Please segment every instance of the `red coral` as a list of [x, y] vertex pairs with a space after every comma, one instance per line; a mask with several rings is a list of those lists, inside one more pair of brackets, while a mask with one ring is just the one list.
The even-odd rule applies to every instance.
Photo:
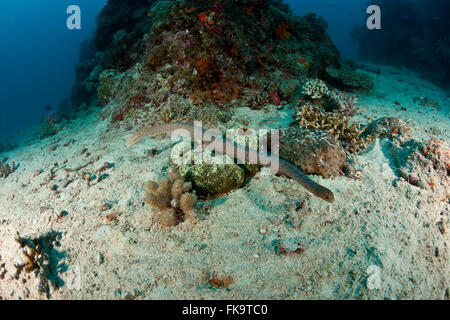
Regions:
[[47, 124], [56, 123], [58, 121], [57, 118], [55, 118], [53, 114], [50, 114], [46, 120]]
[[292, 29], [292, 27], [288, 25], [284, 22], [282, 22], [278, 27], [276, 31], [276, 35], [281, 39], [288, 39], [292, 36], [291, 35], [288, 31], [290, 29]]
[[248, 15], [252, 15], [253, 11], [255, 7], [254, 3], [253, 5], [249, 6], [245, 8], [247, 16]]
[[113, 122], [117, 122], [125, 120], [124, 119], [124, 115], [123, 113], [119, 113], [113, 116]]
[[281, 100], [277, 92], [275, 91], [271, 91], [270, 94], [270, 99], [272, 103], [273, 104], [277, 106], [280, 105], [281, 101]]

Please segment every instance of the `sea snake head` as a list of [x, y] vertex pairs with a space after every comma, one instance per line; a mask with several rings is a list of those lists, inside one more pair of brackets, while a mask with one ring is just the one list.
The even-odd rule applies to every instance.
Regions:
[[322, 199], [330, 203], [333, 203], [335, 200], [334, 193], [329, 190], [324, 190], [320, 196]]

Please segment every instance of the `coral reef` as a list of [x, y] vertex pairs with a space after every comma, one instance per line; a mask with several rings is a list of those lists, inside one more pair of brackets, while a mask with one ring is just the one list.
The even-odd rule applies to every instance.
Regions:
[[347, 95], [337, 90], [331, 90], [323, 106], [326, 111], [336, 111], [347, 116], [352, 116], [356, 114], [358, 107], [358, 97], [355, 95]]
[[439, 200], [447, 202], [450, 197], [450, 158], [449, 154], [450, 150], [448, 145], [440, 141], [433, 140], [426, 142], [418, 142], [412, 139], [404, 141], [400, 139], [394, 139], [390, 145], [390, 152], [399, 175], [411, 184], [432, 191]]
[[117, 73], [113, 70], [104, 70], [98, 77], [99, 80], [97, 88], [97, 101], [99, 105], [105, 105], [109, 103], [113, 99], [114, 95], [115, 84], [117, 83]]
[[39, 280], [39, 285], [38, 290], [40, 294], [45, 294], [48, 299], [50, 297], [51, 287], [55, 290], [59, 288], [64, 284], [63, 280], [59, 277], [59, 273], [66, 269], [65, 263], [60, 264], [59, 260], [65, 256], [65, 252], [59, 252], [54, 248], [60, 245], [62, 234], [52, 230], [53, 231], [35, 238], [28, 238], [18, 237], [17, 241], [22, 249], [26, 260], [25, 264], [16, 265], [17, 271], [15, 277], [18, 280], [23, 270], [26, 273], [30, 273], [34, 272]]
[[432, 140], [425, 142], [420, 142], [413, 139], [412, 130], [405, 121], [398, 118], [385, 117], [376, 120], [369, 124], [361, 136], [365, 137], [386, 138], [391, 140], [388, 145], [388, 149], [396, 172], [403, 178], [411, 184], [415, 186], [433, 191], [438, 199], [445, 201], [450, 198], [450, 182], [449, 178], [450, 174], [450, 158], [449, 154], [450, 150], [447, 144], [438, 140]]
[[311, 79], [306, 82], [303, 87], [303, 94], [314, 100], [323, 98], [329, 94], [330, 93], [328, 88], [326, 84], [321, 80], [317, 79]]
[[[327, 67], [339, 69], [344, 64], [326, 32], [327, 23], [312, 13], [302, 17], [294, 16], [288, 6], [277, 0], [255, 1], [251, 0], [139, 1], [118, 1], [110, 0], [99, 17], [97, 34], [91, 44], [86, 43], [83, 48], [86, 53], [77, 68], [77, 78], [72, 94], [72, 104], [75, 109], [94, 102], [111, 106], [106, 112], [110, 114], [113, 123], [125, 121], [127, 127], [151, 122], [184, 121], [196, 116], [203, 116], [206, 109], [211, 109], [210, 115], [234, 105], [246, 105], [253, 109], [260, 109], [267, 104], [280, 105], [295, 98], [301, 87], [297, 84], [308, 78], [315, 78], [324, 74]], [[185, 99], [187, 105], [194, 105], [201, 109], [191, 113], [188, 107], [181, 113], [167, 106], [169, 98], [177, 100]], [[92, 57], [92, 43], [96, 46], [96, 55]], [[211, 122], [220, 120], [211, 116]]]
[[[225, 139], [223, 145], [226, 150], [218, 150], [219, 154], [213, 157], [209, 152], [202, 152], [196, 148], [194, 150], [194, 156], [190, 151], [192, 147], [189, 142], [174, 155], [174, 159], [181, 158], [181, 164], [179, 161], [178, 165], [191, 163], [196, 158], [195, 153], [199, 159], [198, 150], [201, 156], [206, 155], [211, 158], [207, 162], [216, 165], [218, 160], [221, 165], [229, 163], [232, 164], [232, 159], [225, 156], [236, 158], [240, 163], [246, 163], [250, 159], [258, 158], [258, 151], [254, 149], [248, 149], [244, 146], [238, 145], [233, 141], [229, 139]], [[333, 192], [311, 179], [306, 175], [302, 173], [299, 169], [287, 161], [278, 157], [276, 149], [270, 157], [271, 162], [258, 162], [258, 164], [268, 167], [276, 160], [279, 165], [277, 174], [283, 175], [292, 178], [313, 194], [330, 203], [334, 202], [335, 198]], [[126, 147], [130, 147], [151, 134], [172, 133], [176, 130], [183, 130], [189, 132], [191, 137], [196, 135], [195, 132], [203, 129], [192, 124], [182, 123], [171, 123], [157, 126], [153, 126], [145, 127], [138, 131], [125, 142]], [[214, 135], [208, 134], [209, 139], [217, 139]], [[234, 151], [238, 148], [238, 152]]]
[[173, 146], [170, 162], [170, 166], [174, 168], [179, 175], [186, 181], [190, 181], [199, 196], [203, 198], [213, 198], [225, 194], [242, 186], [245, 179], [245, 171], [232, 161], [234, 160], [225, 155], [216, 157], [209, 151], [203, 151], [200, 158], [194, 164], [194, 152], [191, 151], [191, 147], [186, 141]]
[[47, 118], [42, 124], [41, 132], [40, 135], [40, 139], [44, 139], [55, 135], [59, 132], [60, 132], [61, 128], [59, 124], [59, 120], [52, 115], [51, 115], [47, 117]]
[[372, 136], [363, 136], [364, 129], [359, 123], [354, 122], [350, 125], [350, 118], [349, 118], [343, 114], [332, 112], [325, 112], [318, 107], [313, 105], [304, 105], [299, 108], [296, 118], [301, 126], [304, 126], [309, 128], [322, 130], [336, 136], [342, 143], [345, 150], [350, 153], [360, 153], [371, 143], [376, 139]]
[[258, 94], [248, 95], [244, 104], [246, 106], [253, 110], [259, 110], [270, 103], [270, 98], [268, 93], [266, 92], [262, 92], [264, 93]]
[[146, 202], [158, 211], [156, 214], [158, 221], [165, 227], [174, 226], [183, 221], [195, 222], [198, 218], [194, 205], [197, 200], [197, 196], [192, 190], [192, 182], [186, 182], [172, 169], [168, 170], [169, 177], [165, 177], [158, 180], [158, 183], [150, 180], [147, 184], [148, 192], [146, 198]]
[[6, 178], [16, 170], [16, 166], [15, 162], [10, 163], [12, 164], [7, 164], [5, 159], [4, 161], [0, 161], [0, 178]]
[[342, 169], [347, 163], [347, 156], [339, 140], [333, 135], [324, 131], [320, 130], [302, 127], [291, 127], [289, 128], [280, 130], [280, 156], [296, 165], [303, 173], [319, 175], [325, 178], [334, 178], [342, 175]]
[[375, 120], [369, 124], [365, 130], [362, 135], [365, 136], [371, 136], [381, 138], [390, 138], [388, 139], [401, 138], [403, 141], [412, 137], [412, 131], [405, 121], [398, 118], [386, 117]]
[[373, 88], [374, 84], [374, 79], [371, 75], [364, 73], [354, 71], [347, 67], [342, 67], [344, 68], [339, 69], [331, 67], [326, 68], [326, 73], [329, 79], [335, 83], [339, 86], [343, 87], [345, 89], [356, 89], [367, 90]]
[[301, 81], [298, 79], [291, 79], [282, 82], [278, 90], [280, 94], [280, 98], [281, 98], [286, 101], [291, 101], [295, 99], [297, 97], [301, 95]]

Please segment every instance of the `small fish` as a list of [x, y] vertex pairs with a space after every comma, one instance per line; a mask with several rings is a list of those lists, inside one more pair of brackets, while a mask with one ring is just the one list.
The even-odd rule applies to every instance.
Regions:
[[53, 110], [52, 106], [49, 104], [47, 104], [45, 108], [46, 111], [50, 111]]
[[310, 61], [308, 59], [298, 58], [297, 61], [303, 64], [304, 63], [306, 63]]

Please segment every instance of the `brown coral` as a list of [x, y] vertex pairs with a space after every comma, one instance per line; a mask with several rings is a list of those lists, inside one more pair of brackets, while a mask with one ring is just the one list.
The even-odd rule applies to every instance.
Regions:
[[280, 130], [280, 156], [294, 163], [303, 173], [320, 175], [325, 178], [332, 178], [340, 176], [343, 168], [347, 163], [347, 156], [339, 140], [331, 134], [320, 130], [308, 128], [290, 127], [292, 128]]
[[11, 166], [8, 164], [2, 164], [0, 161], [0, 178], [7, 178], [10, 174], [14, 172], [16, 168], [16, 165], [14, 161], [13, 163], [12, 161]]
[[346, 151], [350, 153], [360, 153], [371, 143], [376, 139], [372, 136], [363, 137], [362, 134], [365, 129], [355, 122], [350, 125], [350, 118], [342, 114], [331, 112], [324, 112], [318, 107], [311, 105], [303, 105], [297, 113], [297, 119], [302, 127], [303, 126], [314, 129], [319, 129], [332, 134], [338, 138], [342, 143]]
[[383, 138], [387, 138], [392, 139], [400, 137], [404, 140], [406, 140], [412, 137], [412, 129], [408, 126], [406, 122], [398, 118], [388, 117], [384, 117], [374, 121], [368, 125], [364, 132], [363, 136], [373, 136]]
[[159, 221], [165, 227], [174, 226], [183, 221], [195, 221], [198, 217], [194, 207], [197, 197], [195, 193], [191, 193], [192, 189], [192, 182], [184, 182], [174, 170], [169, 169], [169, 177], [164, 177], [158, 180], [158, 183], [150, 180], [147, 184], [147, 188], [149, 192], [147, 193], [146, 202], [157, 210], [158, 210], [157, 217]]
[[389, 151], [399, 175], [411, 184], [418, 187], [432, 191], [436, 198], [442, 201], [448, 201], [450, 198], [450, 168], [449, 163], [450, 159], [449, 155], [450, 149], [448, 145], [444, 142], [434, 140], [426, 142], [419, 142], [412, 139], [405, 141], [401, 139], [396, 139], [390, 144]]

